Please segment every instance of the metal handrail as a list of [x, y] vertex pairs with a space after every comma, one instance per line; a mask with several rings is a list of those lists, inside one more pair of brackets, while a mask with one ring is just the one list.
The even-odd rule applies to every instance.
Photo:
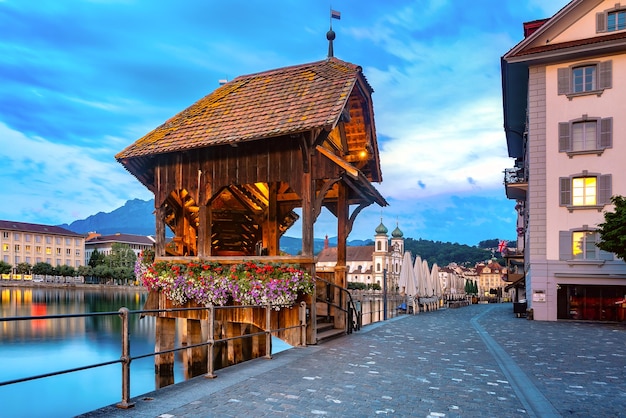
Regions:
[[[324, 282], [326, 285], [326, 298], [322, 299], [318, 297], [316, 291], [316, 300], [325, 303], [330, 307], [331, 306], [347, 314], [346, 334], [350, 334], [354, 331], [360, 331], [362, 324], [362, 312], [356, 309], [356, 305], [349, 290], [336, 284], [324, 279], [320, 277], [316, 277], [316, 282]], [[331, 295], [332, 293], [331, 288], [337, 288], [340, 292], [340, 297], [339, 304], [335, 304], [332, 300]], [[347, 296], [347, 308], [343, 307], [341, 295], [345, 293]], [[329, 308], [326, 312], [330, 312]]]
[[[208, 346], [207, 367], [208, 371], [205, 377], [214, 378], [213, 346], [217, 343], [263, 335], [267, 336], [266, 358], [271, 359], [271, 333], [300, 328], [300, 346], [306, 346], [306, 302], [301, 302], [299, 306], [299, 313], [300, 325], [271, 329], [270, 313], [273, 307], [269, 305], [261, 306], [246, 305], [230, 306], [216, 306], [185, 308], [176, 308], [145, 310], [136, 310], [132, 311], [125, 307], [120, 308], [118, 312], [98, 312], [79, 314], [68, 314], [33, 316], [7, 317], [0, 318], [0, 322], [6, 322], [36, 320], [104, 316], [119, 316], [122, 322], [121, 333], [121, 354], [119, 359], [67, 369], [5, 381], [0, 381], [0, 387], [29, 381], [111, 365], [117, 363], [122, 363], [122, 376], [121, 380], [122, 400], [115, 406], [125, 409], [135, 406], [130, 400], [130, 365], [133, 360], [204, 346]], [[148, 313], [156, 313], [186, 311], [202, 311], [209, 310], [209, 326], [210, 330], [209, 337], [206, 342], [133, 356], [130, 355], [130, 343], [129, 320], [130, 315], [144, 315]], [[215, 320], [214, 309], [242, 309], [244, 308], [261, 308], [266, 310], [266, 329], [259, 332], [232, 337], [214, 339]]]

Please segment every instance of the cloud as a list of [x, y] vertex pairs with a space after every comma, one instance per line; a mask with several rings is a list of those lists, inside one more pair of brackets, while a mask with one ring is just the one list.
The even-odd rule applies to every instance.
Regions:
[[8, 219], [26, 222], [56, 224], [69, 223], [77, 219], [82, 219], [99, 211], [110, 211], [124, 204], [130, 194], [148, 200], [152, 195], [145, 189], [112, 158], [109, 149], [95, 149], [90, 151], [80, 147], [49, 142], [42, 138], [28, 137], [0, 123], [0, 139], [4, 145], [0, 149], [0, 157], [4, 163], [0, 175], [0, 182], [3, 186], [2, 216]]

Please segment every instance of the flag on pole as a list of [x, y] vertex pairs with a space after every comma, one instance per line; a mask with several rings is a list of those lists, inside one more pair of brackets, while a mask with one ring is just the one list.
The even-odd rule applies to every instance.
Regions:
[[501, 254], [506, 250], [507, 246], [507, 241], [501, 240], [499, 243], [497, 251], [501, 253]]
[[341, 19], [341, 13], [339, 11], [333, 10], [331, 8], [331, 18], [333, 18], [339, 20]]

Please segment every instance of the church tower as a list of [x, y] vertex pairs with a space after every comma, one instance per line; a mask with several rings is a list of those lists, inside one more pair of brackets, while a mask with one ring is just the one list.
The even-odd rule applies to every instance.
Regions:
[[375, 244], [373, 255], [373, 275], [374, 283], [379, 283], [383, 288], [384, 272], [388, 267], [387, 265], [388, 261], [387, 257], [388, 249], [388, 230], [383, 223], [381, 217], [381, 223], [375, 230], [375, 236], [374, 238]]

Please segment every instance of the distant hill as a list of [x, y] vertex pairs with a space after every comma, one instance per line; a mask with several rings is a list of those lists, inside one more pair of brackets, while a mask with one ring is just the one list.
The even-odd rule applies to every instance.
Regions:
[[84, 234], [91, 232], [96, 232], [103, 235], [108, 235], [118, 233], [125, 233], [139, 235], [155, 235], [154, 199], [146, 201], [138, 199], [134, 199], [126, 202], [123, 206], [108, 213], [101, 212], [90, 216], [83, 220], [77, 220], [68, 225], [64, 224], [60, 226], [74, 232]]
[[[128, 200], [122, 207], [116, 209], [109, 213], [100, 212], [85, 219], [75, 221], [70, 224], [57, 225], [74, 232], [84, 234], [91, 232], [96, 232], [103, 235], [109, 235], [117, 233], [125, 233], [139, 235], [155, 235], [154, 199], [146, 201], [138, 199]], [[286, 253], [294, 255], [301, 251], [301, 238], [283, 236], [280, 241], [280, 249]], [[323, 249], [325, 239], [314, 239], [314, 250], [316, 254]], [[373, 240], [352, 240], [347, 245], [373, 245]], [[329, 237], [329, 246], [336, 246], [337, 237]]]

